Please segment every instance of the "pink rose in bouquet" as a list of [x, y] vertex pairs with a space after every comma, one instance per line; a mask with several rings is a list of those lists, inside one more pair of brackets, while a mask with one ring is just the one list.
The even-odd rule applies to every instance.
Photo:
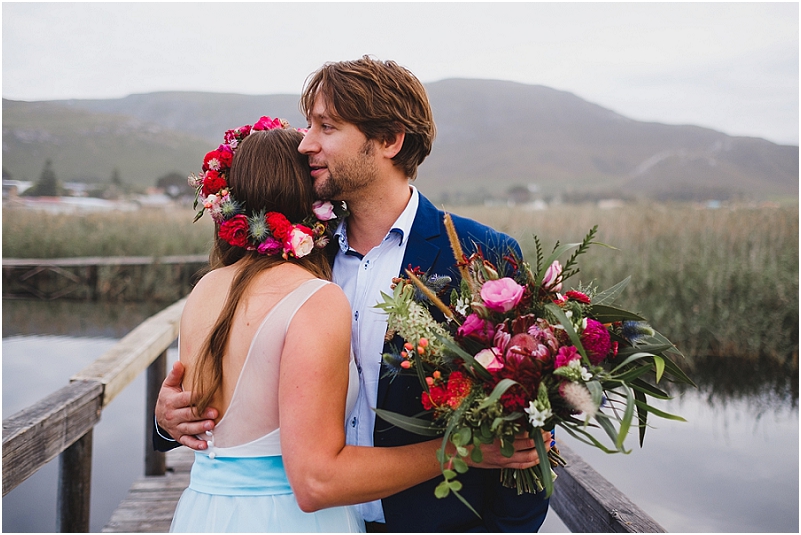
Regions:
[[466, 338], [471, 338], [483, 343], [487, 344], [491, 343], [495, 334], [495, 328], [492, 323], [479, 317], [477, 314], [474, 313], [467, 316], [463, 324], [457, 329], [457, 335]]
[[560, 292], [562, 289], [562, 283], [561, 276], [563, 269], [561, 264], [558, 260], [554, 260], [552, 264], [546, 270], [543, 280], [542, 285], [546, 290], [554, 292]]
[[520, 301], [526, 288], [518, 284], [511, 278], [506, 277], [496, 280], [488, 280], [481, 286], [480, 295], [487, 308], [496, 312], [505, 313], [513, 309]]

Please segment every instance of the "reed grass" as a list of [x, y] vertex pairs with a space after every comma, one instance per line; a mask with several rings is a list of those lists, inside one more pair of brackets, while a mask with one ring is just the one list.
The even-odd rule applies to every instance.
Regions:
[[[713, 210], [684, 205], [634, 205], [612, 210], [601, 210], [594, 206], [558, 206], [545, 211], [527, 211], [520, 208], [494, 207], [445, 207], [453, 212], [478, 220], [518, 238], [526, 258], [533, 258], [535, 233], [548, 251], [556, 241], [579, 242], [593, 225], [599, 225], [597, 240], [617, 248], [594, 247], [578, 261], [581, 272], [571, 280], [571, 284], [594, 282], [603, 289], [631, 275], [632, 281], [618, 303], [642, 314], [687, 355], [767, 356], [797, 368], [799, 331], [798, 302], [799, 284], [798, 206], [757, 208], [744, 206]], [[82, 256], [122, 256], [207, 254], [212, 242], [212, 227], [209, 217], [192, 224], [192, 210], [142, 210], [138, 212], [62, 215], [3, 209], [3, 253], [4, 257], [47, 258]]]
[[595, 282], [601, 290], [631, 275], [632, 279], [619, 304], [646, 317], [687, 355], [769, 356], [797, 368], [799, 331], [799, 246], [797, 206], [759, 208], [743, 206], [712, 210], [684, 204], [630, 206], [613, 210], [602, 210], [592, 206], [562, 206], [543, 211], [486, 207], [453, 208], [454, 212], [479, 220], [513, 236], [520, 242], [525, 257], [533, 258], [535, 233], [547, 250], [559, 239], [564, 243], [579, 242], [594, 224], [600, 226], [596, 241], [614, 246], [616, 250], [595, 246], [578, 261], [582, 271], [571, 280], [571, 284]]
[[209, 253], [213, 239], [213, 228], [210, 218], [206, 217], [192, 224], [194, 213], [191, 209], [172, 209], [168, 210], [144, 209], [133, 212], [112, 212], [77, 214], [50, 214], [45, 212], [3, 208], [3, 237], [2, 252], [4, 257], [23, 258], [54, 258], [108, 256], [157, 256], [199, 254]]

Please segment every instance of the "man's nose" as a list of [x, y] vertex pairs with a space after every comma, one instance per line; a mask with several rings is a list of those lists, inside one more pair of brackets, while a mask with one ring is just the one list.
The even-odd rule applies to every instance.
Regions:
[[314, 134], [311, 133], [311, 131], [307, 131], [304, 136], [298, 147], [298, 151], [302, 154], [309, 154], [317, 151], [318, 144], [316, 143]]

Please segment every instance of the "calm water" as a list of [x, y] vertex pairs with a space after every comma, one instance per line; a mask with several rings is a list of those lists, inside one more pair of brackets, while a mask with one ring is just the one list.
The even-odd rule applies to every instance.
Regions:
[[[683, 423], [654, 419], [641, 450], [634, 435], [626, 442], [633, 451], [628, 455], [607, 455], [562, 436], [576, 452], [670, 532], [799, 532], [799, 445], [798, 374], [773, 363], [720, 359], [700, 362], [693, 376], [701, 388], [677, 393], [675, 399], [659, 407], [683, 415], [689, 422]], [[67, 384], [69, 376], [91, 363], [140, 321], [160, 308], [156, 305], [123, 305], [103, 306], [62, 302], [51, 303], [3, 301], [3, 414], [5, 418]], [[91, 531], [100, 531], [129, 488], [132, 481], [142, 474], [145, 438], [144, 381], [140, 376], [104, 411], [100, 424], [95, 428], [91, 515]], [[3, 499], [3, 532], [46, 532], [55, 530], [56, 490], [58, 463], [55, 459]], [[563, 523], [551, 512], [542, 531], [553, 532], [567, 531]]]

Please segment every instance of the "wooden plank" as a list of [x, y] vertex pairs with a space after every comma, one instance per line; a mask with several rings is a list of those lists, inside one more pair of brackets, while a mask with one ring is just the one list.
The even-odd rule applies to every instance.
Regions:
[[146, 476], [135, 481], [127, 496], [115, 511], [102, 531], [109, 532], [141, 533], [152, 532], [168, 532], [176, 505], [182, 493], [189, 483], [189, 474], [194, 457], [194, 451], [184, 447], [180, 447], [166, 454], [168, 470], [164, 476]]
[[33, 405], [11, 416], [3, 421], [3, 497], [9, 492], [88, 432], [100, 420], [103, 385], [96, 381], [79, 381], [62, 388]]
[[2, 267], [15, 267], [19, 268], [45, 266], [51, 267], [90, 266], [138, 265], [161, 264], [183, 264], [208, 263], [209, 257], [206, 253], [202, 255], [172, 255], [159, 257], [155, 256], [123, 257], [76, 257], [49, 259], [36, 259], [2, 258]]
[[550, 505], [571, 532], [592, 532], [643, 533], [666, 532], [664, 528], [632, 502], [606, 479], [601, 476], [568, 447], [560, 442], [558, 446], [562, 455], [568, 462], [567, 466], [555, 468], [558, 475]]
[[71, 378], [72, 381], [93, 380], [104, 384], [103, 407], [109, 403], [132, 381], [143, 371], [164, 351], [168, 348], [177, 337], [180, 318], [186, 299], [184, 298], [144, 321], [99, 358]]

